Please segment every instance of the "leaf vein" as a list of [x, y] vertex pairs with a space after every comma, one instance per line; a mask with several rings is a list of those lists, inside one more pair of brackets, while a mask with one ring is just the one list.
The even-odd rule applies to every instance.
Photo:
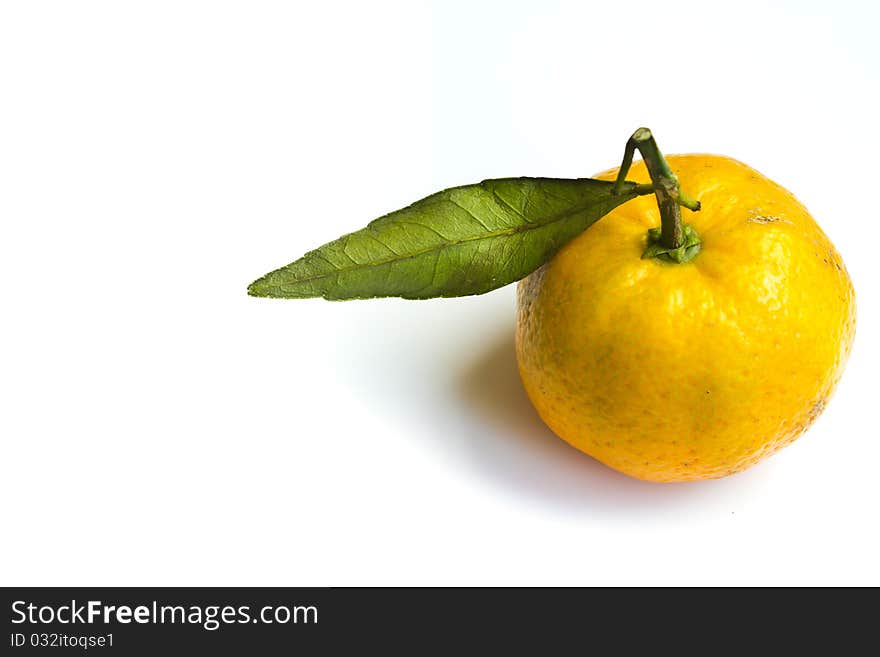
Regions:
[[[553, 216], [545, 222], [540, 223], [530, 222], [508, 228], [442, 242], [412, 253], [366, 263], [343, 267], [334, 267], [334, 271], [322, 272], [297, 278], [291, 283], [307, 283], [324, 278], [331, 274], [338, 274], [356, 269], [369, 269], [381, 267], [397, 262], [409, 260], [447, 248], [453, 248], [477, 241], [484, 240], [491, 240], [501, 237], [509, 236], [546, 227], [567, 219], [579, 213], [596, 206], [595, 201], [576, 206]], [[620, 195], [616, 200], [624, 201], [629, 199], [624, 195]], [[510, 210], [515, 212], [515, 208]]]

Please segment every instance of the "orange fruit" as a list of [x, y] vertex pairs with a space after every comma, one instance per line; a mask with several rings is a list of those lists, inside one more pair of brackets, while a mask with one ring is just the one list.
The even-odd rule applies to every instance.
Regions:
[[[841, 375], [853, 341], [856, 316], [854, 290], [841, 256], [801, 203], [790, 192], [744, 164], [718, 155], [681, 155], [666, 158], [684, 190], [703, 204], [700, 212], [683, 211], [683, 218], [702, 238], [701, 252], [684, 264], [642, 258], [648, 229], [661, 224], [655, 198], [644, 196], [620, 206], [560, 250], [553, 259], [518, 284], [516, 348], [522, 383], [542, 419], [562, 439], [611, 467], [639, 479], [667, 482], [723, 477], [748, 467], [795, 440], [820, 415]], [[650, 182], [643, 162], [638, 162], [626, 178], [638, 182]], [[598, 177], [613, 180], [616, 170]]]

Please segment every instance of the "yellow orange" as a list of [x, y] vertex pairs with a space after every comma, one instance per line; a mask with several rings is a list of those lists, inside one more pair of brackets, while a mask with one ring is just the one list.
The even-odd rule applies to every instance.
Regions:
[[[551, 261], [519, 283], [516, 343], [520, 373], [528, 395], [546, 424], [564, 440], [611, 467], [640, 479], [667, 482], [722, 477], [746, 468], [796, 439], [823, 410], [843, 370], [856, 331], [854, 290], [841, 256], [805, 208], [790, 192], [744, 164], [720, 155], [681, 155], [666, 158], [685, 192], [702, 203], [701, 212], [683, 211], [683, 218], [703, 239], [700, 254], [684, 265], [642, 258], [648, 229], [661, 225], [654, 196], [641, 197], [622, 205], [561, 249]], [[643, 162], [632, 167], [628, 180], [650, 182]], [[615, 170], [598, 177], [613, 180]]]

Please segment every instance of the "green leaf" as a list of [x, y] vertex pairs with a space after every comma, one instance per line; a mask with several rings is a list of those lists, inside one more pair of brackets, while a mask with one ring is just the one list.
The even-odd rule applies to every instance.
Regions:
[[636, 185], [627, 182], [620, 195], [613, 195], [611, 182], [588, 179], [511, 178], [484, 181], [478, 184], [447, 189], [371, 222], [366, 228], [319, 247], [293, 263], [267, 274], [250, 285], [248, 291], [252, 296], [286, 298], [321, 297], [332, 300], [398, 297], [417, 299], [482, 294], [523, 278], [547, 261], [562, 246], [615, 207], [637, 196]]

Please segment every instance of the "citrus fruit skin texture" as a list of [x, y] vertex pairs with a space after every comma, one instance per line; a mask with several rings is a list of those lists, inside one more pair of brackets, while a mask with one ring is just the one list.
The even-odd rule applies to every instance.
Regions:
[[[796, 439], [821, 413], [842, 373], [855, 333], [855, 293], [842, 259], [823, 231], [791, 193], [746, 165], [729, 158], [712, 155], [680, 155], [666, 158], [685, 192], [702, 202], [701, 212], [682, 211], [682, 220], [694, 227], [702, 240], [702, 249], [691, 262], [680, 264], [642, 258], [648, 229], [661, 225], [655, 197], [642, 196], [617, 208], [561, 249], [552, 260], [518, 284], [516, 347], [519, 369], [526, 391], [544, 422], [561, 438], [614, 469], [643, 480], [670, 482], [723, 477], [751, 466]], [[643, 162], [633, 164], [628, 180], [650, 182]], [[597, 177], [613, 181], [616, 169]]]

